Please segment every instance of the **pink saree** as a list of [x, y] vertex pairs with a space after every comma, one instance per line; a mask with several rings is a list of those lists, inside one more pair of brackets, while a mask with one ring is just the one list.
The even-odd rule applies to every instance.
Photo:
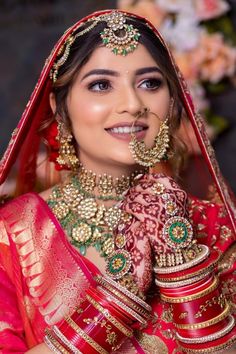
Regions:
[[[85, 289], [94, 283], [93, 276], [99, 272], [94, 265], [79, 254], [75, 248], [71, 245], [58, 222], [47, 205], [37, 194], [29, 193], [18, 198], [4, 206], [1, 210], [0, 235], [0, 353], [23, 353], [43, 341], [45, 328], [61, 321], [65, 315], [70, 313], [83, 297]], [[221, 272], [222, 289], [227, 298], [234, 302], [236, 294], [235, 277], [234, 251], [231, 247], [234, 237], [229, 220], [221, 206], [208, 202], [200, 202], [196, 199], [192, 199], [190, 210], [191, 217], [197, 227], [197, 238], [203, 243], [219, 249], [223, 255], [226, 251], [226, 259], [219, 263], [217, 271]], [[145, 330], [136, 333], [136, 338], [127, 341], [118, 352], [130, 354], [135, 353], [181, 353], [175, 341], [170, 309], [167, 304], [162, 303], [158, 296], [158, 292], [154, 290], [154, 294], [150, 300], [153, 308], [153, 320]]]

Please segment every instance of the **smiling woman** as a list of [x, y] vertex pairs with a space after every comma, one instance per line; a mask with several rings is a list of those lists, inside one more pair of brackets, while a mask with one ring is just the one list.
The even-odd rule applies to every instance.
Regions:
[[[81, 20], [65, 32], [48, 59], [29, 102], [0, 165], [0, 182], [8, 181], [14, 161], [16, 170], [16, 198], [4, 204], [1, 210], [0, 233], [0, 347], [2, 353], [112, 353], [215, 353], [231, 347], [236, 341], [235, 322], [230, 303], [235, 303], [234, 287], [236, 211], [233, 198], [221, 175], [201, 119], [195, 112], [192, 101], [184, 81], [159, 33], [144, 19], [132, 14], [109, 10], [95, 13]], [[185, 179], [187, 150], [183, 142], [186, 118], [192, 126], [192, 133], [198, 141], [202, 154], [195, 166], [198, 182], [186, 183]], [[191, 192], [197, 183], [204, 199], [200, 199]]]

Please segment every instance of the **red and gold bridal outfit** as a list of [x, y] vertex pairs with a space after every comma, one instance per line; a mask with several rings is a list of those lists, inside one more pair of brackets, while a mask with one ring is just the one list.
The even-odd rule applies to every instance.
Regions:
[[[70, 28], [57, 43], [46, 63], [35, 89], [9, 144], [0, 166], [0, 183], [5, 181], [14, 162], [17, 161], [18, 192], [23, 195], [7, 204], [1, 209], [0, 258], [1, 285], [0, 290], [0, 345], [1, 353], [24, 352], [43, 341], [45, 328], [60, 322], [66, 315], [71, 313], [83, 297], [86, 289], [96, 286], [94, 278], [100, 273], [92, 263], [80, 255], [70, 244], [63, 230], [47, 205], [37, 194], [33, 193], [37, 171], [37, 158], [41, 137], [37, 132], [39, 127], [50, 112], [48, 96], [52, 88], [52, 83], [49, 74], [61, 47], [71, 33], [89, 18], [98, 16], [107, 12], [100, 12], [87, 17]], [[183, 104], [198, 140], [205, 163], [211, 175], [211, 183], [215, 185], [220, 203], [216, 204], [190, 197], [186, 209], [194, 229], [194, 236], [200, 244], [207, 245], [211, 254], [203, 260], [202, 265], [195, 264], [190, 268], [174, 273], [163, 273], [157, 266], [155, 273], [151, 266], [152, 260], [143, 249], [136, 247], [132, 257], [134, 273], [138, 268], [141, 256], [147, 266], [144, 272], [136, 272], [136, 276], [141, 280], [143, 289], [150, 293], [146, 300], [151, 304], [153, 316], [145, 329], [137, 331], [136, 335], [125, 342], [118, 352], [123, 353], [181, 353], [185, 350], [179, 347], [175, 338], [177, 329], [178, 338], [189, 338], [189, 333], [201, 330], [203, 336], [211, 335], [208, 330], [208, 326], [199, 326], [197, 318], [208, 315], [215, 332], [219, 331], [218, 324], [229, 327], [229, 315], [225, 300], [233, 302], [230, 314], [234, 312], [235, 290], [234, 286], [236, 211], [231, 195], [222, 177], [209, 142], [207, 138], [201, 118], [195, 114], [190, 95], [180, 74], [169, 54], [179, 80]], [[203, 269], [210, 267], [211, 275], [206, 279], [198, 279], [199, 292], [190, 283], [176, 289], [162, 285], [172, 280], [185, 280], [203, 273]], [[224, 336], [211, 341], [216, 351], [236, 341], [235, 329], [231, 328]], [[141, 180], [141, 196], [145, 195], [160, 176], [150, 175]], [[145, 203], [141, 211], [130, 213], [140, 222], [146, 212]], [[189, 340], [186, 351], [191, 353], [194, 349], [201, 353], [202, 344], [196, 347]], [[208, 287], [217, 300], [205, 298], [206, 304], [198, 301], [209, 294]], [[191, 326], [186, 319], [186, 312], [191, 313], [193, 322]], [[122, 207], [128, 209], [132, 204], [127, 197]], [[160, 35], [152, 25], [148, 23], [162, 43], [166, 46]], [[145, 178], [151, 178], [151, 185], [145, 188]], [[187, 306], [189, 296], [193, 298], [191, 310]], [[154, 284], [154, 276], [160, 285], [158, 292]], [[144, 220], [146, 232], [151, 225]], [[221, 321], [214, 321], [218, 314], [222, 316]], [[139, 190], [133, 189], [133, 197]], [[141, 19], [131, 14], [132, 18]], [[219, 274], [219, 281], [214, 275]], [[132, 242], [126, 246], [132, 247]], [[225, 311], [225, 317], [220, 313]], [[184, 298], [176, 301], [175, 298]]]

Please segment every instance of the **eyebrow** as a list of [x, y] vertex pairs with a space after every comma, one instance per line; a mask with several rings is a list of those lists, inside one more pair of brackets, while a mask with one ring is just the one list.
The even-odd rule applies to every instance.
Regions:
[[[81, 80], [82, 81], [89, 76], [96, 75], [106, 75], [116, 77], [120, 76], [119, 75], [119, 73], [115, 71], [107, 69], [95, 69], [90, 71], [83, 76]], [[147, 74], [145, 73], [157, 72], [163, 75], [162, 71], [157, 67], [155, 66], [151, 67], [146, 67], [140, 68], [135, 71], [135, 75], [139, 76], [140, 75]]]

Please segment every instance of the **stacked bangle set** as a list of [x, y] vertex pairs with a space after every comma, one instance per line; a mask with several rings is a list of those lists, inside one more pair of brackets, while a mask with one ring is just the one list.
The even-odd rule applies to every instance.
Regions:
[[145, 326], [150, 315], [151, 307], [146, 303], [110, 278], [105, 276], [99, 276], [96, 278], [97, 284], [97, 288], [91, 287], [86, 290], [85, 298], [78, 308], [73, 312], [71, 316], [66, 317], [59, 325], [46, 330], [46, 334], [44, 340], [46, 344], [53, 352], [66, 354], [69, 353], [89, 353], [93, 354], [97, 353], [106, 354], [114, 351], [118, 349], [126, 339], [133, 336], [133, 329], [139, 326]]
[[[233, 317], [230, 313], [230, 305], [220, 290], [218, 276], [214, 274], [214, 266], [218, 260], [219, 254], [213, 250], [207, 258], [199, 258], [199, 264], [185, 263], [183, 269], [179, 266], [177, 271], [174, 267], [165, 272], [163, 267], [160, 273], [155, 267], [156, 279], [156, 283], [160, 289], [161, 299], [165, 302], [169, 303], [172, 308], [173, 314], [173, 321], [176, 331], [176, 337], [184, 353], [215, 353], [216, 350], [220, 350], [226, 348], [232, 340], [232, 331], [235, 327], [235, 321]], [[204, 245], [203, 249], [207, 248]]]

